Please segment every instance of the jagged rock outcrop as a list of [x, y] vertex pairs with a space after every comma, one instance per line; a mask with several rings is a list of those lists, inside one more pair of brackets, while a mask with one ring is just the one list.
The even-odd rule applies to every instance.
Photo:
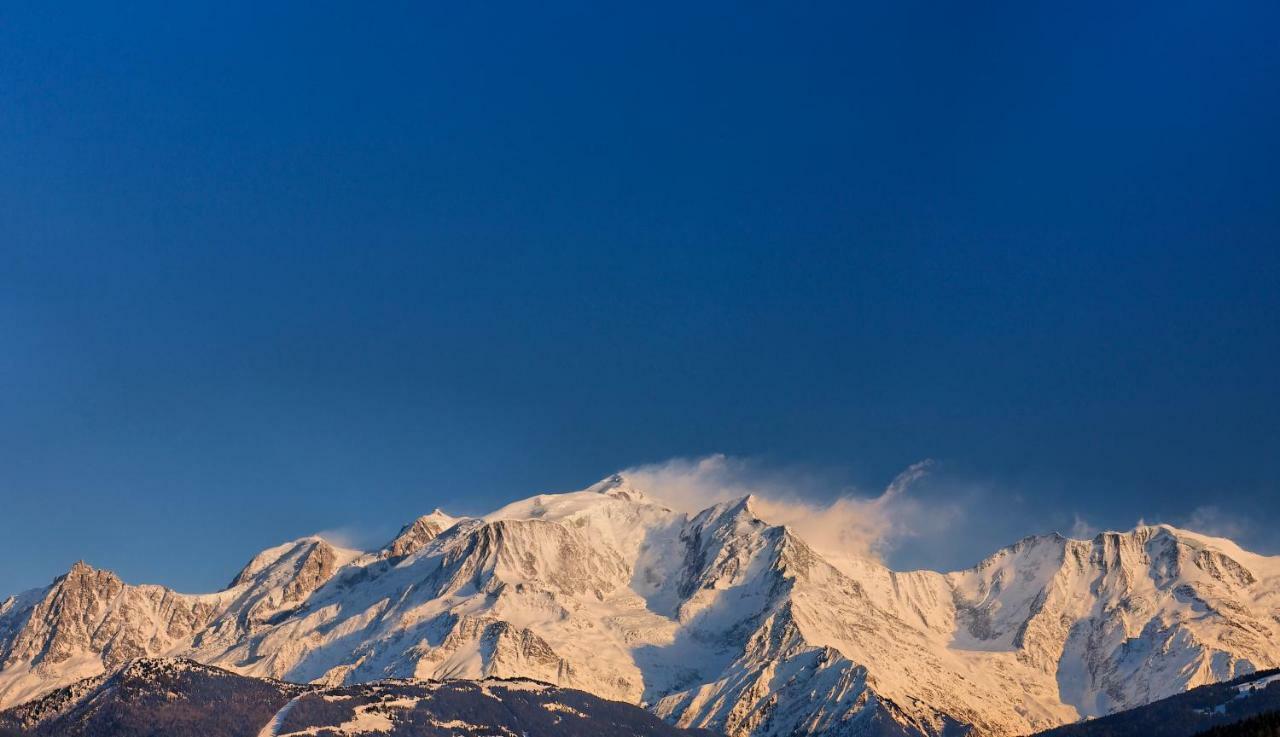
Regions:
[[52, 584], [25, 612], [10, 605], [0, 607], [0, 618], [10, 623], [6, 628], [14, 633], [1, 647], [4, 673], [26, 670], [56, 678], [60, 672], [78, 673], [83, 667], [85, 658], [100, 660], [102, 668], [112, 669], [130, 660], [163, 652], [208, 625], [217, 610], [212, 604], [199, 598], [182, 596], [160, 586], [126, 586], [114, 573], [95, 569], [80, 561]]
[[396, 537], [383, 549], [381, 556], [398, 561], [420, 550], [458, 521], [437, 509], [430, 514], [422, 516], [400, 530]]

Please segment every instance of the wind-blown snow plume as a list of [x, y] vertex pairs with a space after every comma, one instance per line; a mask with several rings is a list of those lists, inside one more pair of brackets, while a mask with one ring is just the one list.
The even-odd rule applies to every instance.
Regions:
[[1208, 535], [1236, 540], [1250, 537], [1250, 524], [1246, 518], [1232, 514], [1214, 505], [1205, 505], [1196, 508], [1183, 520], [1178, 521], [1179, 526]]
[[821, 552], [843, 555], [860, 555], [879, 558], [901, 539], [918, 534], [921, 527], [933, 529], [945, 523], [954, 512], [949, 509], [928, 510], [906, 493], [911, 485], [926, 475], [933, 462], [926, 460], [912, 465], [900, 474], [877, 496], [858, 495], [845, 488], [830, 502], [814, 501], [811, 497], [823, 495], [823, 483], [805, 472], [769, 470], [748, 460], [731, 458], [719, 454], [697, 459], [679, 459], [633, 468], [623, 472], [639, 487], [671, 507], [693, 513], [711, 505], [751, 495], [755, 498], [754, 511], [769, 523], [790, 526], [804, 539]]
[[1075, 539], [1087, 540], [1093, 538], [1101, 530], [1077, 513], [1075, 514], [1073, 523], [1069, 529], [1069, 536]]

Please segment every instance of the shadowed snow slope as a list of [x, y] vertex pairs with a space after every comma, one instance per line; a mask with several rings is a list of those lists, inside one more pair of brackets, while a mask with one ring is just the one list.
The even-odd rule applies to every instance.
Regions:
[[182, 656], [244, 674], [334, 685], [398, 678], [526, 677], [642, 705], [676, 725], [708, 728], [734, 735], [849, 734], [1023, 734], [1143, 704], [1197, 686], [1280, 665], [1280, 559], [1249, 554], [1228, 541], [1157, 525], [1075, 541], [1055, 535], [1025, 538], [965, 572], [893, 572], [872, 558], [841, 554], [835, 566], [788, 528], [769, 524], [751, 496], [688, 515], [667, 509], [619, 475], [579, 492], [535, 496], [476, 519], [455, 519], [437, 511], [410, 524], [384, 549], [361, 555], [311, 537], [264, 551], [221, 593], [195, 596], [121, 582], [114, 575], [79, 564], [48, 587], [0, 603], [0, 705], [12, 705], [141, 656]]

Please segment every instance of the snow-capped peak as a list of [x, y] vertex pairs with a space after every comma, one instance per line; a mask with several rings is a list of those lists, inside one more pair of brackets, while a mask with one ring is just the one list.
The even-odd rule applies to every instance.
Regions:
[[459, 520], [436, 508], [429, 514], [419, 517], [413, 522], [403, 527], [394, 539], [385, 546], [381, 552], [381, 557], [402, 558], [420, 550], [446, 530], [453, 527]]
[[243, 586], [264, 577], [287, 577], [288, 573], [277, 570], [281, 564], [293, 561], [312, 555], [331, 558], [331, 567], [335, 569], [347, 564], [362, 555], [361, 551], [339, 547], [319, 536], [312, 535], [287, 542], [264, 550], [255, 556], [239, 573], [231, 584], [232, 588]]
[[616, 473], [588, 487], [586, 491], [610, 496], [630, 501], [643, 502], [648, 500], [645, 493], [639, 488], [625, 475], [621, 473]]

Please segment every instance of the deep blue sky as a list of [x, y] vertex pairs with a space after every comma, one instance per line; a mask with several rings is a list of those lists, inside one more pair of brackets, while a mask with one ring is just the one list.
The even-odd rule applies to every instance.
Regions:
[[79, 557], [128, 577], [196, 590], [220, 587], [256, 549], [327, 528], [372, 540], [434, 506], [474, 513], [540, 491], [578, 488], [622, 466], [718, 452], [806, 470], [874, 493], [911, 462], [933, 457], [943, 481], [918, 491], [928, 500], [980, 486], [983, 499], [945, 549], [900, 550], [897, 565], [961, 565], [1020, 534], [1067, 527], [1078, 515], [1095, 527], [1212, 518], [1268, 553], [1280, 550], [1280, 239], [1280, 4], [1164, 1], [1120, 4], [831, 3], [525, 4], [15, 4], [0, 11], [0, 594], [45, 583]]

